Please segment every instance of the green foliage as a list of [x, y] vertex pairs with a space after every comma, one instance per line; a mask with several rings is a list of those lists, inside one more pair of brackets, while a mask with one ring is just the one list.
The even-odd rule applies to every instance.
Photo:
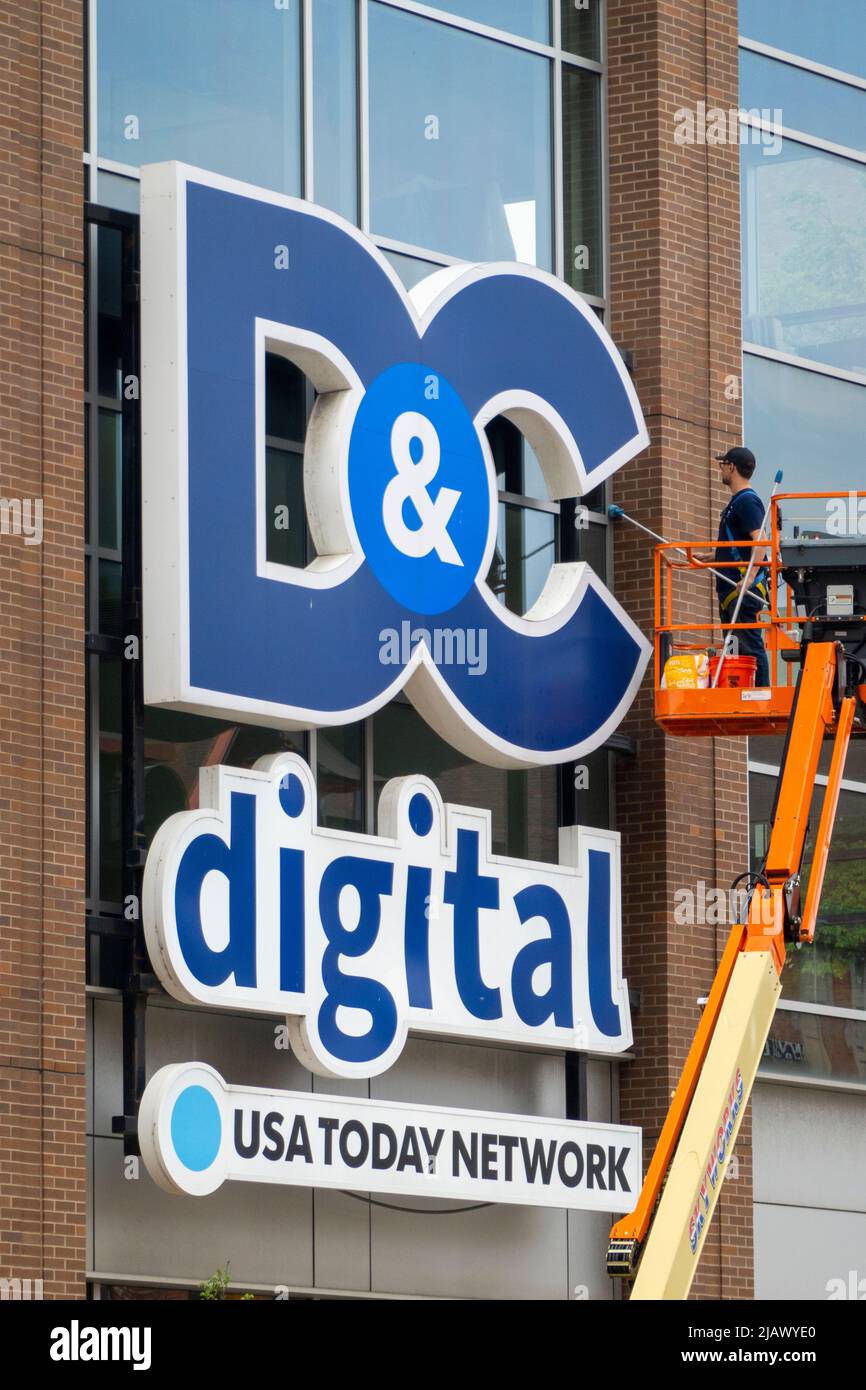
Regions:
[[[230, 1276], [229, 1271], [230, 1263], [228, 1260], [224, 1268], [219, 1268], [205, 1281], [199, 1287], [199, 1299], [207, 1301], [222, 1301], [226, 1299], [228, 1286], [230, 1282]], [[240, 1296], [239, 1301], [255, 1301], [253, 1294], [248, 1292]]]
[[200, 1285], [199, 1296], [201, 1300], [210, 1301], [224, 1300], [230, 1279], [228, 1261], [225, 1268], [219, 1268], [205, 1281]]

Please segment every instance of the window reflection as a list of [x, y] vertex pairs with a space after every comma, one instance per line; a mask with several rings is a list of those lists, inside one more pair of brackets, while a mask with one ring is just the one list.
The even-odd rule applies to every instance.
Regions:
[[122, 301], [121, 294], [122, 237], [118, 229], [100, 226], [97, 231], [98, 391], [100, 395], [117, 400], [121, 394]]
[[[828, 865], [826, 871], [814, 944], [801, 950], [790, 947], [782, 980], [784, 998], [845, 1008], [866, 1009], [866, 825], [866, 794], [844, 791], [840, 795]], [[750, 816], [753, 872], [759, 868], [767, 851], [776, 778], [754, 773], [750, 774]], [[810, 817], [811, 828], [804, 859], [803, 892], [807, 892], [809, 871], [824, 791], [820, 786], [814, 794]]]
[[286, 0], [286, 4], [253, 4], [241, 0], [97, 0], [98, 102], [98, 153], [103, 157], [133, 166], [172, 158], [287, 193], [300, 193], [300, 0]]
[[866, 94], [863, 90], [744, 49], [740, 54], [740, 106], [746, 109], [782, 110], [784, 127], [815, 136], [862, 151], [866, 148]]
[[351, 221], [357, 221], [357, 87], [356, 64], [356, 6], [353, 0], [317, 0], [312, 7], [314, 123], [313, 137], [315, 202], [338, 212]]
[[122, 827], [122, 761], [121, 738], [121, 668], [119, 659], [104, 657], [99, 660], [99, 717], [98, 796], [96, 807], [91, 801], [91, 814], [96, 809], [98, 817], [99, 868], [98, 875], [92, 875], [94, 894], [104, 902], [120, 902], [122, 894], [122, 856], [121, 849]]
[[743, 225], [744, 338], [750, 342], [850, 370], [866, 372], [866, 166], [792, 141], [784, 141], [781, 153], [768, 157], [758, 145], [741, 146]]
[[121, 413], [115, 410], [101, 409], [98, 415], [98, 445], [99, 463], [98, 510], [99, 518], [98, 537], [100, 547], [117, 550], [121, 544], [121, 476], [122, 458]]
[[559, 0], [561, 11], [562, 45], [566, 51], [598, 61], [601, 57], [601, 12], [602, 0]]
[[357, 723], [342, 728], [318, 729], [316, 737], [318, 806], [319, 823], [323, 826], [341, 830], [363, 830], [365, 826], [364, 799], [364, 723]]
[[493, 853], [557, 863], [558, 837], [556, 814], [556, 773], [553, 767], [517, 773], [478, 765], [450, 746], [430, 728], [404, 697], [393, 702], [373, 717], [374, 785], [377, 808], [383, 785], [392, 778], [419, 772], [431, 778], [447, 803], [483, 807], [491, 811]]
[[235, 724], [152, 707], [145, 707], [145, 830], [148, 843], [167, 818], [178, 811], [196, 809], [199, 804], [199, 770], [203, 767], [225, 764], [237, 767], [251, 767], [264, 754], [293, 750], [305, 755], [306, 742], [304, 734]]
[[406, 289], [411, 289], [430, 275], [442, 269], [441, 265], [385, 249], [384, 254], [390, 262]]
[[374, 233], [460, 257], [480, 260], [515, 259], [550, 268], [552, 251], [550, 134], [550, 64], [547, 59], [373, 2], [369, 12], [370, 51], [371, 226]]
[[306, 377], [295, 364], [275, 351], [266, 354], [266, 479], [265, 490], [266, 558], [270, 562], [303, 568], [316, 556], [307, 522], [303, 477], [303, 460], [308, 411], [313, 401], [312, 388]]
[[540, 596], [555, 558], [555, 517], [551, 513], [537, 511], [507, 503], [499, 503], [496, 545], [487, 582], [499, 601], [512, 612], [524, 615]]
[[563, 164], [565, 276], [569, 284], [579, 292], [601, 296], [603, 292], [603, 252], [600, 131], [600, 78], [579, 69], [564, 67], [562, 77], [563, 123]]
[[435, 7], [467, 19], [540, 42], [550, 42], [549, 0], [496, 0], [495, 4], [488, 0], [431, 0]]
[[866, 437], [866, 387], [747, 354], [744, 361], [744, 415], [746, 440], [758, 459], [761, 479], [770, 479], [778, 468], [784, 469], [784, 491], [855, 490], [864, 487], [863, 442]]
[[760, 1065], [760, 1074], [786, 1080], [800, 1079], [845, 1081], [866, 1084], [866, 1020], [786, 1010], [782, 1005], [775, 1014]]
[[[500, 493], [508, 494], [508, 500], [499, 500], [496, 543], [487, 580], [490, 589], [501, 603], [511, 611], [524, 615], [539, 597], [556, 558], [556, 512], [532, 506], [530, 500], [548, 501], [549, 493], [538, 458], [520, 431], [506, 417], [497, 417], [486, 427]], [[527, 505], [520, 505], [517, 497], [526, 497]]]
[[740, 31], [743, 36], [824, 64], [866, 78], [866, 32], [862, 0], [833, 0], [833, 4], [817, 4], [812, 0], [757, 0], [740, 0]]

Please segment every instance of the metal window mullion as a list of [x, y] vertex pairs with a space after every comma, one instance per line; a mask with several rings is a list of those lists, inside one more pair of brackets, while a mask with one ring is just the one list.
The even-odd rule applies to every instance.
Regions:
[[506, 490], [498, 490], [497, 495], [499, 502], [529, 510], [557, 515], [560, 513], [560, 503], [556, 501], [546, 501]]
[[739, 48], [827, 79], [862, 90], [866, 90], [866, 78], [818, 62], [808, 58], [740, 35], [738, 41]]
[[[866, 152], [855, 149], [800, 130], [752, 116], [748, 110], [739, 109], [739, 126], [780, 137], [784, 141], [788, 141], [854, 162], [862, 165], [866, 164]], [[759, 143], [754, 141], [742, 140], [742, 128], [740, 143]]]
[[851, 372], [814, 359], [801, 358], [793, 354], [787, 353], [747, 341], [743, 343], [744, 356], [753, 356], [770, 360], [797, 370], [807, 371], [858, 386], [866, 386], [866, 374]]
[[364, 822], [363, 829], [368, 834], [373, 834], [375, 829], [374, 751], [373, 718], [369, 716], [364, 722], [363, 754], [362, 767], [364, 798]]
[[[141, 902], [144, 849], [144, 710], [142, 676], [141, 630], [140, 461], [140, 401], [123, 397], [122, 482], [122, 628], [124, 635], [134, 635], [140, 643], [137, 660], [124, 654], [120, 659], [121, 693], [121, 754], [122, 804], [121, 850], [122, 898], [127, 901], [133, 894]], [[137, 1134], [128, 1128], [137, 1114], [146, 1078], [146, 997], [138, 978], [150, 970], [139, 913], [126, 955], [126, 973], [122, 1013], [123, 1059], [123, 1135], [125, 1155], [139, 1153]], [[125, 372], [140, 373], [138, 233], [129, 228], [123, 230], [121, 273], [122, 332], [122, 361]]]
[[369, 78], [369, 0], [358, 0], [357, 23], [357, 91], [359, 226], [362, 231], [369, 234], [370, 230], [370, 101]]
[[554, 45], [478, 22], [461, 15], [413, 0], [381, 0], [387, 7], [454, 29], [494, 41], [538, 56], [553, 57]]
[[[562, 67], [561, 55], [558, 53], [552, 64], [553, 104], [552, 116], [553, 128], [552, 153], [553, 168], [552, 172], [554, 228], [554, 272], [560, 278], [565, 279], [564, 242], [564, 172], [563, 161], [564, 155], [563, 120]], [[557, 3], [556, 9], [558, 14], [559, 7]]]
[[279, 436], [266, 435], [265, 440], [266, 448], [277, 450], [281, 452], [298, 454], [303, 455], [305, 447], [303, 441], [294, 441], [283, 438]]
[[314, 87], [313, 76], [313, 13], [312, 0], [302, 0], [301, 23], [302, 143], [302, 196], [309, 201], [315, 201]]
[[600, 7], [600, 51], [602, 59], [599, 100], [599, 128], [597, 132], [597, 142], [600, 146], [600, 189], [601, 215], [602, 295], [604, 303], [603, 322], [608, 327], [610, 308], [610, 253], [609, 246], [610, 224], [610, 162], [608, 64], [607, 41], [607, 6], [604, 0], [598, 0]]
[[99, 655], [90, 654], [85, 657], [87, 672], [87, 709], [88, 731], [87, 766], [89, 824], [87, 828], [87, 851], [90, 856], [89, 875], [90, 894], [88, 900], [91, 906], [101, 903], [100, 815], [100, 728]]
[[564, 65], [571, 67], [578, 68], [584, 71], [599, 74], [603, 71], [603, 65], [600, 61], [588, 58], [563, 50], [560, 55]]
[[87, 122], [89, 151], [91, 158], [90, 172], [88, 182], [88, 193], [91, 201], [97, 201], [98, 185], [98, 95], [97, 68], [98, 48], [97, 25], [97, 0], [87, 0], [87, 33], [88, 51], [87, 55], [88, 67], [87, 81], [88, 89], [88, 118]]

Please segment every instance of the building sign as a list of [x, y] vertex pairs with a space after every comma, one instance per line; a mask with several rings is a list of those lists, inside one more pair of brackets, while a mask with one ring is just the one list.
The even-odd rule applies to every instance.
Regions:
[[610, 1213], [632, 1210], [640, 1188], [640, 1130], [618, 1126], [569, 1122], [293, 1092], [277, 1092], [227, 1085], [213, 1068], [196, 1063], [164, 1066], [148, 1084], [139, 1115], [139, 1138], [150, 1173], [164, 1190], [200, 1196], [211, 1194], [227, 1180], [336, 1188], [421, 1197], [579, 1208]]
[[378, 837], [318, 827], [315, 784], [309, 766], [296, 754], [282, 753], [263, 758], [252, 771], [219, 766], [200, 770], [200, 809], [175, 814], [157, 832], [148, 856], [144, 882], [144, 927], [151, 960], [166, 989], [177, 998], [213, 1007], [287, 1017], [290, 1045], [306, 1067], [320, 1074], [346, 1078], [374, 1077], [397, 1061], [409, 1030], [462, 1039], [610, 1053], [625, 1051], [632, 1037], [626, 984], [621, 975], [619, 840], [615, 832], [575, 828], [561, 832], [562, 865], [534, 863], [492, 855], [490, 812], [443, 804], [433, 783], [421, 775], [394, 779], [381, 792]]
[[[350, 224], [323, 208], [171, 163], [142, 170], [142, 358], [145, 699], [150, 703], [283, 728], [343, 725], [373, 714], [403, 689], [435, 731], [470, 757], [505, 768], [557, 763], [593, 750], [616, 728], [636, 693], [650, 653], [646, 641], [597, 576], [584, 564], [556, 564], [531, 612], [518, 617], [499, 603], [487, 583], [497, 534], [496, 476], [484, 426], [504, 414], [522, 430], [539, 459], [551, 498], [582, 496], [647, 446], [648, 434], [623, 360], [594, 312], [559, 279], [523, 264], [447, 267], [406, 292], [385, 256]], [[265, 365], [268, 351], [289, 358], [308, 376], [318, 394], [306, 435], [304, 475], [306, 517], [318, 557], [304, 569], [267, 559]]]

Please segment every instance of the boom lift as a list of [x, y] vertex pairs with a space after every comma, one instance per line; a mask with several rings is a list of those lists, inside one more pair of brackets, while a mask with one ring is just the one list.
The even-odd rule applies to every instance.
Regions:
[[[707, 1235], [779, 997], [787, 945], [808, 946], [813, 940], [847, 750], [851, 736], [866, 736], [866, 543], [857, 538], [835, 539], [823, 534], [781, 538], [781, 503], [866, 496], [862, 494], [782, 494], [772, 499], [770, 541], [722, 544], [735, 552], [729, 560], [714, 563], [716, 570], [740, 570], [739, 554], [750, 546], [769, 550], [770, 621], [762, 625], [770, 662], [772, 687], [667, 688], [662, 678], [667, 658], [676, 650], [706, 651], [716, 625], [672, 623], [674, 580], [709, 565], [696, 554], [717, 542], [663, 544], [655, 551], [655, 714], [668, 734], [700, 736], [784, 732], [785, 738], [765, 860], [756, 876], [740, 876], [747, 883], [745, 921], [733, 925], [634, 1211], [613, 1225], [608, 1248], [608, 1273], [632, 1282], [632, 1299], [686, 1299]], [[801, 871], [822, 742], [832, 738], [832, 755], [805, 899], [801, 890]], [[684, 638], [705, 632], [697, 648]], [[755, 623], [736, 623], [733, 631], [759, 626]], [[780, 581], [786, 597], [779, 607]]]

